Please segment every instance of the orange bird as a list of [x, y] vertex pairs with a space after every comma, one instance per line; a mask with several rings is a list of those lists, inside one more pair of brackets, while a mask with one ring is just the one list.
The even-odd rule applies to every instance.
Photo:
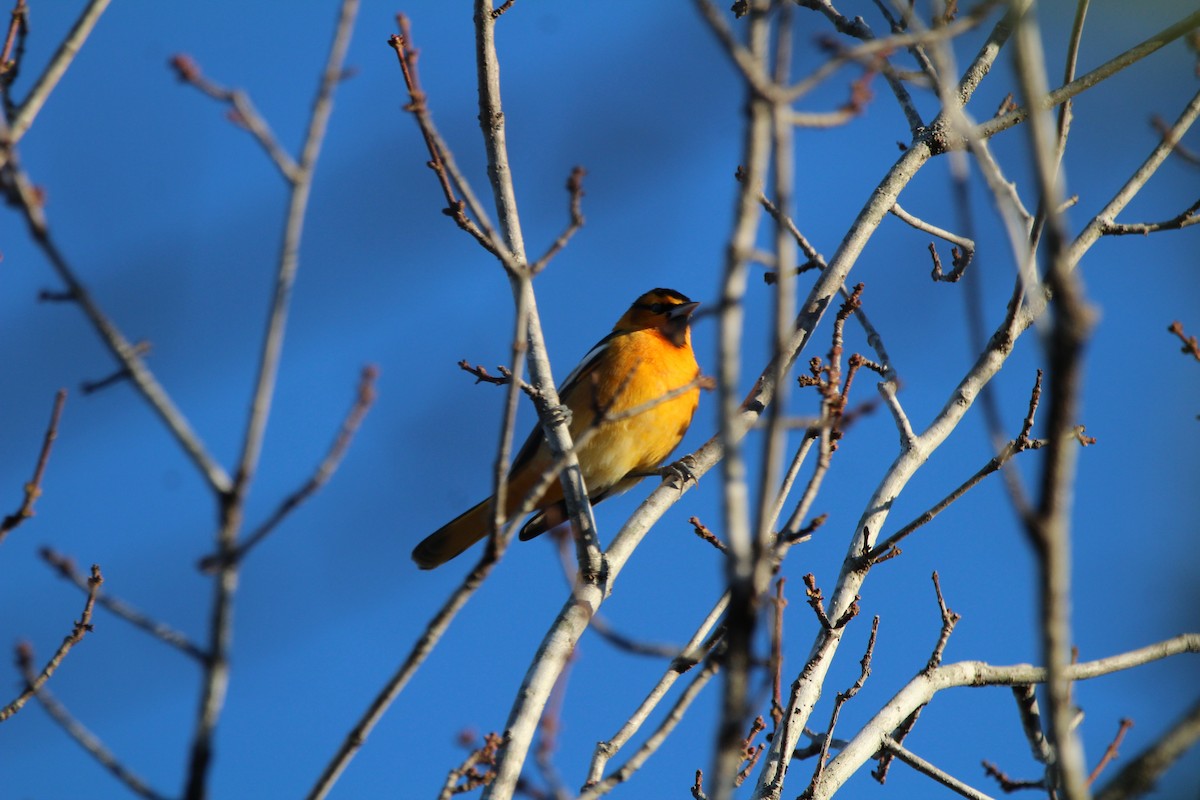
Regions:
[[[591, 504], [627, 490], [658, 466], [682, 440], [698, 405], [700, 371], [692, 349], [689, 326], [691, 314], [699, 304], [673, 290], [658, 288], [641, 295], [618, 321], [610, 333], [595, 346], [566, 379], [559, 390], [560, 400], [571, 412], [569, 428]], [[414, 549], [412, 557], [421, 569], [431, 569], [453, 558], [490, 533], [492, 498], [488, 498], [428, 536]], [[539, 425], [532, 431], [513, 462], [507, 477], [505, 517], [516, 512], [554, 462]], [[536, 512], [520, 531], [521, 540], [531, 539], [568, 518], [561, 483], [554, 480], [535, 503]]]

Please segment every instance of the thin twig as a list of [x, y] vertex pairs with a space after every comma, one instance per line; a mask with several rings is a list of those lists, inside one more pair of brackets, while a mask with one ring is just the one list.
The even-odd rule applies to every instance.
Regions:
[[[3, 92], [5, 104], [8, 100], [7, 94], [19, 68], [19, 58], [13, 57], [14, 45], [23, 40], [28, 31], [28, 7], [25, 0], [17, 0], [10, 14], [10, 21], [4, 41], [3, 47], [0, 51], [0, 92]], [[18, 45], [17, 52], [21, 52], [24, 48]]]
[[[485, 735], [483, 743], [478, 747], [472, 750], [460, 765], [450, 771], [437, 800], [449, 800], [456, 795], [472, 791], [490, 782], [494, 777], [495, 756], [502, 739], [495, 731]], [[481, 765], [487, 768], [481, 770]]]
[[[232, 484], [228, 474], [207, 451], [203, 443], [144, 362], [138, 345], [130, 343], [100, 308], [56, 244], [51, 234], [40, 194], [33, 185], [29, 177], [19, 166], [13, 152], [6, 167], [10, 181], [5, 182], [9, 198], [24, 214], [31, 236], [67, 288], [66, 294], [77, 303], [122, 369], [158, 415], [215, 492], [226, 492]], [[0, 122], [0, 141], [3, 137], [3, 123]]]
[[[917, 529], [930, 522], [950, 505], [959, 499], [988, 476], [1003, 468], [1012, 457], [1026, 451], [1039, 449], [1045, 445], [1045, 441], [1030, 438], [1036, 410], [1040, 399], [1042, 371], [1038, 370], [1027, 414], [1023, 421], [1021, 430], [1017, 437], [1009, 442], [974, 474], [938, 502], [897, 531], [880, 541], [861, 559], [860, 569], [894, 557], [902, 552], [897, 545]], [[1016, 499], [1019, 507], [1024, 507], [1025, 503], [1020, 496]]]
[[594, 800], [630, 778], [658, 749], [679, 723], [692, 703], [719, 669], [719, 660], [710, 655], [704, 662], [703, 668], [697, 672], [654, 732], [628, 760], [602, 780], [586, 786], [579, 796], [578, 800]]
[[1178, 321], [1173, 321], [1167, 330], [1178, 337], [1182, 343], [1181, 352], [1192, 355], [1196, 360], [1200, 361], [1200, 340], [1195, 336], [1188, 336], [1185, 332], [1182, 323]]
[[1200, 739], [1200, 700], [1198, 698], [1164, 734], [1126, 764], [1123, 769], [1095, 794], [1095, 800], [1122, 800], [1150, 793], [1159, 779], [1176, 760], [1185, 753]]
[[784, 595], [784, 585], [787, 578], [781, 577], [776, 580], [776, 592], [773, 601], [773, 622], [771, 632], [771, 653], [772, 697], [770, 714], [776, 731], [783, 717], [782, 690], [783, 655], [782, 651], [783, 637], [783, 624], [784, 610], [788, 603]]
[[938, 572], [935, 570], [932, 574], [932, 579], [935, 589], [942, 622], [938, 640], [925, 669], [930, 672], [940, 666], [945, 648], [949, 638], [961, 616], [948, 608], [942, 594]]
[[362, 422], [375, 400], [375, 385], [379, 370], [373, 365], [368, 365], [362, 370], [354, 401], [326, 454], [314, 472], [304, 484], [285, 498], [267, 520], [262, 523], [241, 541], [233, 551], [225, 554], [212, 554], [201, 559], [198, 566], [202, 571], [211, 572], [222, 563], [243, 560], [249, 552], [271, 533], [289, 515], [319, 491], [335, 473], [349, 448]]
[[[107, 592], [96, 590], [96, 603], [122, 619], [167, 644], [174, 647], [202, 664], [208, 663], [208, 655], [183, 633], [169, 625], [153, 619], [122, 600], [113, 596]], [[90, 580], [77, 570], [74, 560], [47, 547], [39, 549], [39, 556], [63, 578], [69, 581], [87, 594], [93, 591]]]
[[67, 395], [66, 389], [60, 389], [56, 394], [49, 423], [43, 439], [43, 443], [31, 478], [24, 488], [24, 498], [20, 506], [16, 511], [0, 520], [0, 543], [14, 529], [24, 521], [34, 515], [34, 504], [42, 493], [42, 481], [52, 446], [57, 437], [59, 423]]
[[564, 230], [549, 247], [544, 255], [529, 266], [530, 273], [536, 274], [542, 271], [550, 261], [568, 244], [571, 239], [585, 223], [585, 219], [582, 213], [581, 204], [584, 193], [583, 188], [583, 178], [586, 174], [586, 170], [580, 166], [575, 166], [567, 180], [566, 187], [570, 197], [569, 206], [569, 223]]
[[1179, 230], [1200, 222], [1200, 201], [1199, 199], [1181, 213], [1170, 219], [1158, 222], [1134, 223], [1126, 223], [1106, 222], [1102, 224], [1101, 233], [1105, 235], [1127, 235], [1134, 234], [1143, 235], [1154, 232], [1170, 230]]
[[1118, 729], [1113, 739], [1106, 748], [1100, 760], [1087, 778], [1087, 783], [1089, 787], [1094, 784], [1107, 765], [1118, 757], [1119, 748], [1127, 732], [1134, 725], [1133, 721], [1127, 718], [1122, 718], [1119, 723]]
[[230, 106], [229, 117], [232, 122], [248, 131], [262, 147], [285, 179], [293, 184], [302, 179], [300, 168], [294, 159], [282, 146], [247, 94], [243, 90], [226, 88], [206, 77], [198, 65], [190, 56], [180, 53], [171, 57], [169, 64], [181, 82], [187, 83], [218, 102]]
[[931, 778], [962, 796], [974, 800], [993, 800], [990, 796], [964, 783], [911, 752], [890, 737], [884, 737], [881, 742], [884, 749], [889, 753], [915, 769]]
[[[98, 737], [79, 722], [53, 694], [44, 684], [35, 695], [36, 699], [53, 719], [82, 747], [101, 765], [132, 792], [148, 800], [167, 800], [168, 796], [151, 788], [144, 779], [124, 765], [103, 743]], [[26, 661], [22, 664], [25, 680], [30, 683], [34, 678], [30, 664]]]
[[[0, 722], [4, 722], [18, 712], [32, 696], [36, 694], [55, 672], [71, 649], [82, 640], [84, 636], [92, 630], [91, 620], [97, 594], [103, 579], [99, 566], [93, 564], [89, 581], [89, 590], [80, 619], [74, 623], [73, 628], [39, 674], [26, 681], [26, 686], [19, 696], [0, 710]], [[33, 655], [31, 646], [26, 643], [20, 643], [17, 648], [18, 663], [24, 673], [26, 664], [31, 672]]]
[[896, 202], [888, 212], [892, 214], [916, 229], [925, 232], [942, 239], [963, 249], [966, 253], [965, 260], [969, 261], [975, 250], [975, 243], [969, 238], [958, 235], [920, 219], [909, 213]]
[[984, 760], [982, 764], [985, 775], [995, 780], [1003, 792], [1007, 794], [1019, 791], [1036, 789], [1044, 790], [1048, 787], [1045, 779], [1032, 780], [1011, 778], [994, 763]]
[[638, 707], [612, 737], [597, 744], [589, 769], [585, 789], [600, 783], [606, 765], [633, 736], [681, 675], [691, 670], [719, 646], [724, 631], [720, 628], [710, 636], [710, 632], [727, 607], [728, 599], [727, 593], [718, 601], [687, 643], [679, 652], [663, 675]]
[[501, 261], [509, 272], [519, 269], [519, 265], [497, 235], [482, 205], [459, 170], [451, 154], [434, 125], [427, 104], [427, 97], [421, 85], [417, 68], [418, 51], [414, 45], [407, 15], [400, 14], [396, 17], [402, 33], [389, 39], [389, 44], [395, 50], [410, 99], [405, 109], [414, 115], [430, 156], [428, 164], [437, 177], [448, 205], [444, 211], [456, 224]]
[[381, 689], [347, 735], [306, 796], [308, 800], [321, 800], [326, 797], [340, 776], [363, 745], [377, 724], [439, 641], [457, 614], [480, 586], [496, 564], [499, 553], [491, 547], [485, 549], [479, 561], [433, 616], [393, 675]]
[[823, 736], [815, 770], [809, 786], [815, 786], [820, 779], [828, 761], [830, 744], [834, 741], [834, 733], [842, 706], [855, 696], [864, 685], [871, 672], [871, 666], [880, 618], [877, 614], [873, 619], [872, 626], [865, 652], [860, 662], [860, 675], [846, 691], [837, 693], [828, 726]]
[[689, 518], [688, 522], [693, 526], [694, 533], [701, 539], [707, 542], [722, 553], [728, 553], [727, 545], [719, 539], [711, 530], [700, 521], [698, 517], [693, 516]]

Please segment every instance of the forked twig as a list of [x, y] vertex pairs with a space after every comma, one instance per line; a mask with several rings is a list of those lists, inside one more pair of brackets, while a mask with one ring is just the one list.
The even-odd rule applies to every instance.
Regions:
[[[71, 649], [82, 640], [84, 636], [92, 630], [91, 620], [97, 594], [103, 579], [99, 566], [93, 564], [89, 581], [89, 590], [80, 619], [75, 622], [71, 633], [66, 636], [62, 643], [40, 672], [27, 681], [25, 689], [11, 702], [0, 710], [0, 722], [4, 722], [18, 712], [41, 688], [55, 672]], [[20, 643], [17, 648], [17, 658], [23, 672], [27, 663], [31, 672], [33, 655], [31, 646], [26, 643]]]
[[106, 592], [93, 589], [90, 580], [78, 571], [72, 559], [59, 553], [48, 547], [44, 547], [39, 550], [40, 557], [62, 577], [72, 583], [87, 594], [95, 590], [97, 603], [118, 617], [153, 636], [163, 642], [176, 648], [202, 664], [207, 663], [208, 655], [182, 632], [150, 617], [123, 601]]
[[197, 63], [188, 55], [180, 53], [171, 57], [169, 64], [181, 82], [189, 84], [216, 101], [230, 107], [229, 118], [233, 123], [247, 130], [261, 146], [286, 180], [293, 184], [302, 179], [301, 169], [293, 157], [283, 148], [265, 120], [257, 110], [250, 98], [243, 90], [225, 87], [206, 77]]
[[243, 560], [250, 551], [275, 530], [284, 519], [319, 491], [329, 480], [338, 468], [376, 397], [375, 385], [379, 372], [375, 365], [367, 365], [362, 370], [354, 401], [327, 452], [315, 471], [303, 485], [283, 499], [271, 516], [250, 533], [231, 552], [210, 554], [199, 561], [199, 567], [202, 571], [211, 572], [221, 565]]

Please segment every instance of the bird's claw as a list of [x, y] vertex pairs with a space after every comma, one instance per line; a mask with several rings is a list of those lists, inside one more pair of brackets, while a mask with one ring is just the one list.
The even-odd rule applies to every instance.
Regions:
[[694, 471], [696, 465], [693, 456], [687, 455], [657, 470], [664, 479], [677, 479], [680, 483], [680, 491], [689, 483], [699, 483]]
[[571, 409], [564, 404], [560, 404], [552, 406], [547, 406], [543, 412], [543, 419], [548, 426], [553, 426], [559, 424], [565, 424], [569, 426], [573, 417]]

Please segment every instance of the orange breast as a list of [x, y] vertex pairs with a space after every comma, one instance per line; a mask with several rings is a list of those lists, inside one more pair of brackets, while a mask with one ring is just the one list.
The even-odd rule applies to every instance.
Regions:
[[657, 467], [679, 443], [691, 422], [699, 401], [699, 388], [694, 386], [666, 400], [661, 399], [691, 383], [699, 376], [699, 368], [689, 344], [681, 348], [669, 343], [656, 330], [642, 330], [614, 338], [602, 357], [605, 363], [591, 372], [598, 379], [580, 381], [573, 394], [586, 393], [584, 402], [569, 401], [575, 412], [571, 427], [573, 437], [578, 440], [595, 422], [597, 409], [613, 420], [601, 425], [582, 446], [579, 455], [589, 493], [594, 494], [615, 485], [631, 472], [645, 472]]

